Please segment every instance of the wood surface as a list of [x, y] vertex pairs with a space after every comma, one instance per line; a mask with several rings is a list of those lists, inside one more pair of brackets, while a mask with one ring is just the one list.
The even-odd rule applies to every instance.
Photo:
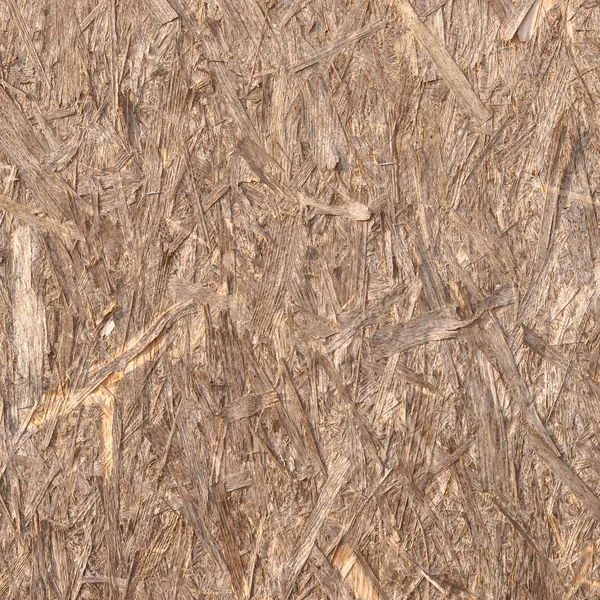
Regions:
[[598, 213], [600, 181], [600, 4], [593, 0], [140, 0], [0, 1], [0, 599], [71, 600], [267, 600], [600, 599], [600, 257]]

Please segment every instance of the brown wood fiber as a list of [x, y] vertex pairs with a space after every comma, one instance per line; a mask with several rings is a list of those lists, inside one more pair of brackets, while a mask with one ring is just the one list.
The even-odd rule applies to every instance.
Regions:
[[0, 599], [73, 600], [252, 600], [599, 599], [600, 441], [600, 264], [599, 201], [600, 3], [593, 0], [379, 0], [5, 0], [0, 9]]

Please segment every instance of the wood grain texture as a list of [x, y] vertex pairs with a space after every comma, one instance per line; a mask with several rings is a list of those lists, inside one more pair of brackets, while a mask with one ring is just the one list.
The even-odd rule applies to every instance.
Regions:
[[600, 599], [598, 548], [600, 513], [600, 199], [598, 2], [586, 0], [79, 0], [69, 2], [7, 0], [0, 9], [0, 598], [54, 600], [272, 600]]
[[483, 123], [490, 119], [492, 115], [474, 91], [470, 83], [440, 40], [422, 22], [409, 0], [397, 0], [398, 6], [404, 20], [411, 31], [428, 54], [438, 70], [440, 75], [464, 106], [467, 111], [476, 121]]

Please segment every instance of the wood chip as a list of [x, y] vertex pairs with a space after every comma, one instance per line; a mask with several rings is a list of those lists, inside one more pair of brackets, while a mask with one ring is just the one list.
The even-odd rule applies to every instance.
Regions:
[[0, 598], [145, 600], [166, 598], [215, 600], [576, 599], [598, 597], [600, 498], [600, 178], [599, 0], [94, 0], [73, 2], [6, 0], [0, 11]]

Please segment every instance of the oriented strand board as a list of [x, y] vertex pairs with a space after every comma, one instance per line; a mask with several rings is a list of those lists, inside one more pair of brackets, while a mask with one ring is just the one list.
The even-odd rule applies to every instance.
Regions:
[[600, 598], [597, 539], [600, 533], [600, 338], [598, 197], [600, 10], [595, 0], [251, 0], [8, 0], [0, 4], [0, 598], [53, 600], [132, 599], [339, 600]]

